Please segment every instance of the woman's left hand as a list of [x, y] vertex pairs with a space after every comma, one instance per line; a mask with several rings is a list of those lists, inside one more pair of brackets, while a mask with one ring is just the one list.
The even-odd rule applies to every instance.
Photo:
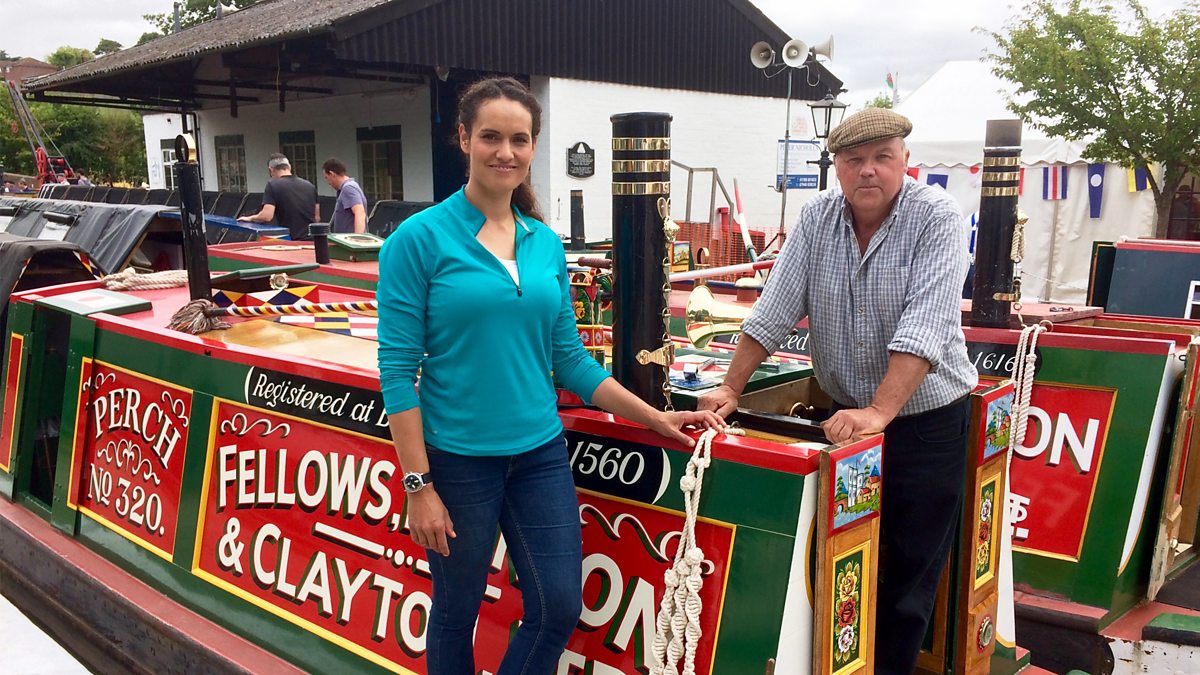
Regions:
[[664, 412], [660, 411], [646, 424], [650, 429], [662, 435], [675, 440], [688, 447], [693, 447], [696, 441], [683, 432], [683, 428], [690, 427], [697, 429], [714, 429], [721, 430], [725, 428], [725, 422], [720, 416], [711, 411], [684, 411]]

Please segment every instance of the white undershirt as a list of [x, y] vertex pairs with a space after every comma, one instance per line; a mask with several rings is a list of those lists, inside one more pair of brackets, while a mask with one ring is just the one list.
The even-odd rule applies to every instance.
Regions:
[[515, 284], [520, 285], [519, 274], [516, 260], [505, 259], [497, 257], [513, 279]]

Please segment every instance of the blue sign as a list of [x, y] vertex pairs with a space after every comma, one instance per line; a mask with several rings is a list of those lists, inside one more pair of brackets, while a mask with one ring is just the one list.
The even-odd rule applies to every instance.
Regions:
[[[800, 140], [791, 139], [788, 143], [787, 152], [787, 180], [786, 189], [818, 189], [819, 177], [819, 169], [815, 163], [810, 163], [820, 158], [820, 145], [818, 141]], [[777, 142], [776, 185], [780, 185], [783, 181], [784, 170], [784, 153], [785, 141], [781, 139]]]
[[[787, 189], [816, 189], [819, 185], [819, 179], [818, 175], [800, 174], [802, 175], [788, 175]], [[776, 174], [776, 185], [779, 185], [783, 179], [783, 175]]]

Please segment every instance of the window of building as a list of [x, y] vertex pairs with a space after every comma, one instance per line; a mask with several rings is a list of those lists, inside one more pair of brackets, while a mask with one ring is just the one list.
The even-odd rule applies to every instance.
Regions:
[[315, 132], [311, 131], [300, 131], [280, 132], [279, 137], [280, 152], [289, 158], [293, 174], [316, 184], [318, 168], [316, 157]]
[[175, 139], [162, 139], [160, 142], [160, 148], [164, 178], [164, 185], [166, 189], [173, 190], [176, 188], [174, 170], [175, 158]]
[[243, 134], [235, 135], [219, 135], [214, 138], [218, 184], [218, 190], [222, 192], [247, 192], [247, 177]]
[[369, 202], [374, 202], [382, 199], [403, 200], [401, 127], [397, 125], [357, 129], [357, 136], [361, 169], [358, 180]]

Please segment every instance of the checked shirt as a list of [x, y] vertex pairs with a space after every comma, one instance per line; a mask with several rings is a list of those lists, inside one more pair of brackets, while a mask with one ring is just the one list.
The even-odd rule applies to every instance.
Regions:
[[837, 190], [826, 191], [806, 203], [771, 273], [760, 300], [743, 325], [743, 332], [772, 352], [803, 316], [809, 316], [811, 357], [819, 384], [833, 399], [848, 407], [869, 406], [887, 370], [890, 352], [905, 352], [921, 357], [932, 365], [929, 373], [898, 415], [907, 416], [942, 407], [971, 392], [977, 381], [977, 372], [968, 359], [960, 315], [960, 294], [969, 264], [963, 220], [956, 202], [940, 188], [919, 184], [906, 176], [893, 211], [870, 240], [865, 254], [861, 254], [852, 228], [852, 216], [843, 194]]

